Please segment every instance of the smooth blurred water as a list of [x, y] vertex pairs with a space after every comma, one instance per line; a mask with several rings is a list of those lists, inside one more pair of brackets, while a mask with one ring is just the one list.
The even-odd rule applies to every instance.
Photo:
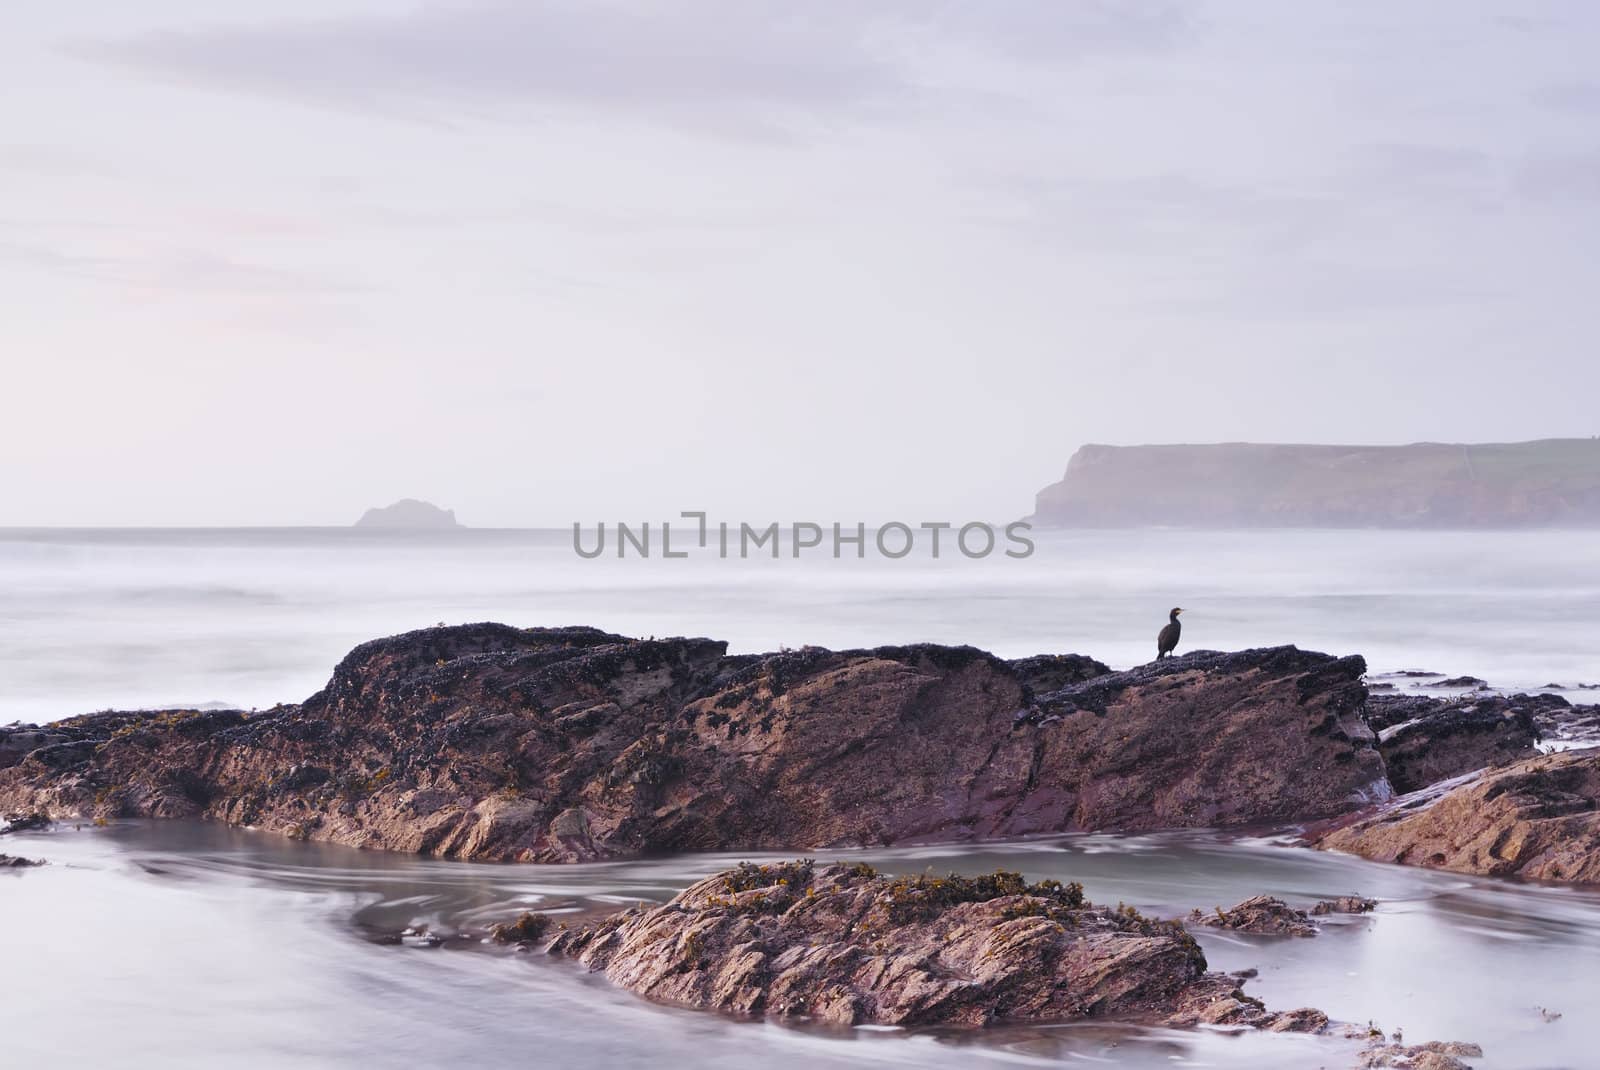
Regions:
[[1360, 531], [1203, 532], [1154, 530], [1035, 533], [1037, 552], [1025, 560], [917, 554], [902, 560], [820, 556], [738, 559], [580, 559], [568, 531], [377, 532], [347, 529], [28, 530], [0, 529], [0, 721], [49, 719], [97, 709], [216, 703], [252, 707], [302, 699], [323, 684], [337, 659], [366, 638], [438, 623], [494, 619], [521, 626], [587, 624], [634, 635], [705, 635], [727, 640], [736, 653], [812, 644], [839, 647], [927, 641], [974, 644], [1005, 656], [1068, 651], [1088, 653], [1119, 667], [1146, 661], [1170, 607], [1185, 606], [1183, 650], [1280, 644], [1367, 656], [1373, 671], [1413, 668], [1478, 675], [1503, 688], [1600, 681], [1600, 651], [1592, 636], [1600, 600], [1600, 536], [1583, 532], [1440, 533]]
[[[740, 652], [813, 644], [843, 647], [924, 640], [975, 644], [1005, 656], [1077, 650], [1122, 667], [1147, 660], [1169, 607], [1186, 606], [1184, 648], [1283, 644], [1367, 656], [1374, 672], [1410, 668], [1479, 675], [1504, 688], [1600, 680], [1591, 626], [1600, 605], [1600, 540], [1582, 533], [1199, 532], [1147, 531], [1040, 534], [1033, 558], [790, 559], [580, 560], [567, 532], [470, 531], [439, 534], [282, 529], [222, 531], [0, 531], [0, 719], [42, 720], [95, 709], [216, 703], [257, 707], [309, 695], [350, 647], [375, 636], [435, 623], [493, 619], [519, 625], [589, 624], [633, 635], [710, 634]], [[23, 1066], [233, 1067], [482, 1066], [915, 1067], [1077, 1065], [1285, 1068], [1351, 1065], [1353, 1044], [1329, 1039], [1140, 1029], [1104, 1023], [917, 1033], [803, 1030], [654, 1006], [563, 963], [477, 947], [382, 947], [370, 938], [418, 922], [446, 932], [509, 918], [522, 909], [596, 910], [639, 899], [656, 901], [738, 857], [701, 855], [580, 867], [490, 866], [363, 852], [199, 824], [126, 822], [110, 829], [6, 835], [0, 850], [51, 859], [48, 868], [0, 873], [0, 1064]], [[1277, 1009], [1314, 1004], [1339, 1019], [1404, 1029], [1406, 1040], [1464, 1039], [1485, 1045], [1484, 1068], [1593, 1067], [1592, 1008], [1600, 996], [1600, 893], [1527, 886], [1390, 867], [1258, 841], [1194, 833], [1165, 836], [1078, 836], [1019, 844], [847, 853], [895, 871], [1019, 868], [1033, 878], [1082, 879], [1093, 898], [1170, 916], [1273, 892], [1299, 905], [1352, 891], [1384, 899], [1375, 917], [1331, 920], [1316, 940], [1274, 940], [1200, 931], [1214, 968], [1262, 970], [1247, 989]]]
[[[62, 830], [5, 837], [6, 850], [52, 860], [46, 868], [0, 874], [4, 958], [0, 968], [0, 1031], [7, 1066], [235, 1067], [503, 1066], [642, 1067], [1046, 1066], [1109, 1063], [1121, 1068], [1198, 1067], [1284, 1068], [1352, 1065], [1355, 1045], [1337, 1039], [1145, 1029], [1107, 1023], [915, 1033], [792, 1028], [652, 1005], [562, 961], [471, 945], [433, 949], [377, 945], [371, 936], [421, 922], [444, 934], [513, 917], [522, 909], [592, 910], [666, 898], [699, 877], [749, 856], [700, 855], [599, 865], [519, 866], [456, 863], [292, 841], [260, 833], [185, 822], [124, 822], [108, 830]], [[1214, 970], [1260, 969], [1245, 989], [1277, 1009], [1314, 1004], [1341, 1020], [1403, 1029], [1408, 1042], [1460, 1038], [1484, 1045], [1483, 1068], [1592, 1067], [1593, 1009], [1600, 995], [1600, 893], [1533, 887], [1373, 864], [1258, 840], [1186, 833], [1135, 837], [1077, 836], [990, 847], [831, 852], [894, 872], [1019, 869], [1030, 878], [1081, 879], [1092, 899], [1172, 915], [1272, 892], [1304, 907], [1322, 897], [1359, 892], [1383, 900], [1375, 915], [1331, 918], [1314, 939], [1247, 937], [1197, 930]]]

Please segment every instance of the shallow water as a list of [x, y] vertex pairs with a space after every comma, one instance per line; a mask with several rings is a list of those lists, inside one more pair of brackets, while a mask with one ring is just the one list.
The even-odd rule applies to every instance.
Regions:
[[[1142, 1029], [1108, 1024], [915, 1033], [806, 1030], [652, 1005], [562, 961], [470, 945], [432, 949], [376, 944], [370, 937], [422, 922], [440, 933], [505, 919], [528, 907], [605, 909], [640, 900], [656, 901], [739, 858], [774, 856], [703, 855], [596, 865], [536, 867], [459, 863], [290, 841], [266, 834], [187, 822], [123, 822], [114, 827], [11, 835], [4, 849], [53, 861], [49, 867], [0, 875], [5, 935], [0, 1001], [6, 1059], [14, 1066], [311, 1067], [484, 1065], [786, 1067], [1079, 1065], [1281, 1068], [1351, 1065], [1354, 1043], [1334, 1039]], [[1277, 1009], [1314, 1004], [1338, 1019], [1402, 1029], [1408, 1042], [1459, 1038], [1484, 1045], [1483, 1068], [1590, 1067], [1595, 1036], [1589, 1012], [1600, 998], [1600, 893], [1545, 888], [1390, 867], [1283, 845], [1283, 841], [1189, 833], [1133, 837], [1075, 836], [989, 847], [826, 852], [900, 872], [1020, 868], [1029, 878], [1081, 879], [1092, 899], [1170, 915], [1272, 892], [1302, 907], [1321, 897], [1358, 892], [1383, 900], [1373, 916], [1329, 919], [1315, 939], [1246, 937], [1196, 930], [1215, 970], [1260, 969], [1245, 989]]]
[[[1183, 650], [1280, 644], [1366, 655], [1375, 673], [1409, 668], [1479, 676], [1504, 689], [1600, 681], [1590, 628], [1600, 597], [1600, 541], [1592, 533], [1196, 532], [1160, 531], [1043, 533], [1031, 559], [579, 560], [567, 532], [403, 533], [281, 529], [225, 531], [0, 531], [0, 719], [44, 720], [95, 709], [213, 703], [251, 707], [307, 697], [355, 643], [414, 627], [492, 618], [519, 625], [590, 624], [633, 635], [714, 635], [739, 653], [812, 643], [840, 647], [923, 641], [975, 644], [1005, 656], [1076, 650], [1121, 667], [1145, 661], [1171, 605], [1186, 607]], [[702, 856], [571, 867], [489, 866], [362, 852], [202, 824], [125, 822], [114, 827], [4, 836], [0, 850], [53, 860], [45, 869], [0, 873], [0, 1061], [20, 1066], [239, 1067], [456, 1066], [890, 1066], [1345, 1067], [1354, 1045], [1330, 1039], [1136, 1029], [1103, 1023], [963, 1032], [816, 1032], [650, 1005], [562, 962], [474, 946], [430, 949], [375, 944], [370, 937], [422, 922], [441, 932], [507, 919], [526, 907], [604, 909], [639, 899], [655, 901], [742, 856]], [[1316, 940], [1250, 938], [1199, 930], [1214, 969], [1260, 969], [1246, 989], [1279, 1010], [1313, 1004], [1338, 1019], [1403, 1029], [1407, 1042], [1460, 1038], [1484, 1045], [1483, 1068], [1595, 1067], [1595, 1032], [1586, 1010], [1600, 1000], [1600, 893], [1535, 887], [1382, 866], [1261, 841], [1195, 834], [1133, 837], [1079, 836], [1000, 846], [840, 852], [892, 871], [1020, 869], [1031, 878], [1082, 879], [1092, 898], [1170, 916], [1273, 892], [1298, 905], [1354, 891], [1384, 900], [1374, 917], [1331, 920]]]
[[905, 559], [579, 559], [567, 531], [370, 532], [347, 529], [0, 530], [0, 721], [50, 719], [97, 709], [220, 703], [250, 708], [303, 699], [325, 682], [335, 662], [360, 641], [441, 621], [499, 620], [522, 626], [589, 624], [633, 635], [709, 635], [743, 653], [810, 644], [840, 647], [928, 641], [975, 644], [1006, 657], [1073, 650], [1125, 667], [1153, 657], [1154, 636], [1174, 604], [1186, 608], [1182, 649], [1229, 649], [1285, 643], [1336, 653], [1363, 653], [1374, 671], [1415, 668], [1484, 677], [1497, 686], [1521, 688], [1600, 681], [1591, 625], [1600, 599], [1600, 538], [1591, 532], [1471, 533], [1352, 531], [1204, 532], [1160, 530], [1036, 533], [1037, 552], [1025, 560], [915, 554]]

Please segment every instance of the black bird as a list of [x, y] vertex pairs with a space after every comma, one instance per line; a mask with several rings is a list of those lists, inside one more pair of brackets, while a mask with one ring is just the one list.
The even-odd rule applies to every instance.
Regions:
[[1158, 636], [1158, 651], [1157, 660], [1172, 653], [1178, 644], [1181, 632], [1181, 624], [1178, 617], [1184, 611], [1180, 608], [1173, 608], [1169, 615], [1169, 623], [1162, 628]]

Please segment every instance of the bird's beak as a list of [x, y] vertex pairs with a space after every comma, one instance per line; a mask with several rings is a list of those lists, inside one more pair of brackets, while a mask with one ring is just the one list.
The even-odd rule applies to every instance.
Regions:
[[1180, 614], [1183, 612], [1184, 612], [1184, 610], [1180, 608], [1180, 609], [1176, 611]]

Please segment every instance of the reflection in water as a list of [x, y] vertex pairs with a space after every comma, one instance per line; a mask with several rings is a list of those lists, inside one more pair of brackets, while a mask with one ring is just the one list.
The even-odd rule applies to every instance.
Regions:
[[[11, 852], [50, 858], [50, 867], [0, 879], [6, 934], [0, 997], [7, 1058], [17, 1065], [217, 1066], [498, 1065], [529, 1061], [552, 1066], [980, 1066], [1108, 1063], [1121, 1067], [1336, 1067], [1350, 1064], [1351, 1043], [1320, 1038], [1188, 1033], [1096, 1023], [973, 1031], [807, 1030], [651, 1005], [561, 961], [485, 948], [425, 950], [374, 943], [370, 937], [420, 923], [446, 934], [506, 919], [527, 908], [581, 913], [666, 898], [693, 880], [750, 855], [697, 855], [606, 864], [549, 867], [456, 863], [291, 841], [213, 825], [133, 821], [111, 828], [8, 836]], [[1588, 1066], [1587, 1010], [1600, 998], [1600, 894], [1502, 883], [1384, 866], [1292, 848], [1271, 839], [1242, 840], [1192, 833], [1136, 837], [1078, 836], [1004, 845], [837, 852], [899, 872], [1016, 868], [1031, 878], [1082, 879], [1092, 899], [1171, 915], [1270, 892], [1298, 904], [1355, 891], [1384, 901], [1373, 917], [1331, 918], [1317, 939], [1264, 938], [1198, 931], [1214, 969], [1260, 969], [1248, 990], [1275, 1008], [1316, 1005], [1336, 1018], [1403, 1029], [1408, 1041], [1463, 1038], [1485, 1046], [1484, 1067]]]

